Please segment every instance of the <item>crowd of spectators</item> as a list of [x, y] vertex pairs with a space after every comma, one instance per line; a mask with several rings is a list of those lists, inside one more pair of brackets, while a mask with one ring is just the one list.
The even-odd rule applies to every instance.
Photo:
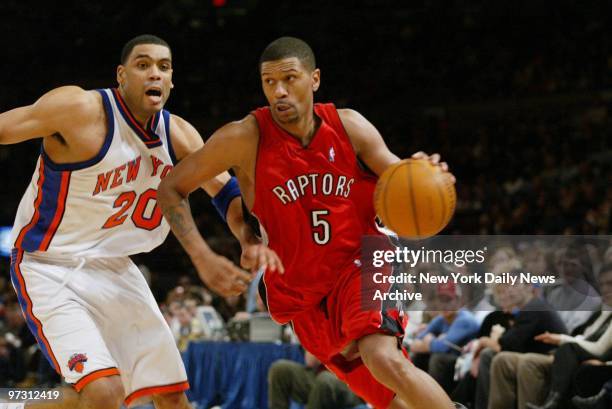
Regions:
[[[439, 285], [428, 301], [425, 313], [409, 311], [409, 320], [414, 314], [417, 321], [424, 321], [423, 315], [430, 315], [430, 322], [408, 330], [405, 340], [415, 365], [429, 372], [455, 400], [475, 409], [562, 409], [574, 397], [573, 404], [580, 408], [584, 398], [597, 395], [612, 375], [612, 244], [606, 238], [596, 249], [581, 245], [560, 246], [558, 242], [530, 247], [528, 252], [517, 251], [522, 245], [497, 249], [486, 269], [501, 279], [496, 284]], [[559, 278], [557, 285], [549, 286], [502, 282], [502, 278], [531, 271], [533, 252], [547, 262], [545, 269]], [[493, 307], [483, 316], [481, 310], [474, 310], [469, 306], [481, 304], [483, 298]], [[464, 299], [465, 291], [479, 294], [476, 299]], [[482, 293], [473, 289], [478, 286], [486, 288]], [[602, 398], [599, 408], [610, 403]]]

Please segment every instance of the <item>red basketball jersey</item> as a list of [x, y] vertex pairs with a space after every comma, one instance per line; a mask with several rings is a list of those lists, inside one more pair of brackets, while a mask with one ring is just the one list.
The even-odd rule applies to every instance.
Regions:
[[334, 104], [315, 104], [314, 111], [322, 123], [308, 146], [304, 147], [299, 140], [282, 129], [273, 119], [268, 107], [260, 108], [251, 113], [256, 117], [260, 131], [255, 180], [255, 201], [252, 209], [262, 226], [270, 247], [277, 252], [286, 269], [285, 274], [267, 272], [264, 277], [270, 314], [279, 322], [287, 322], [297, 313], [318, 305], [331, 290], [341, 274], [358, 274], [361, 240], [364, 234], [379, 234], [375, 226], [375, 212], [373, 204], [373, 194], [377, 177], [362, 169]]

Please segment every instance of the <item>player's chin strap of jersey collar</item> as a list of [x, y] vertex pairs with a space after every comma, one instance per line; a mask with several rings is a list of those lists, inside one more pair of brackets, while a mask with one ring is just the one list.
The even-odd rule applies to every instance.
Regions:
[[62, 289], [66, 286], [69, 281], [70, 277], [75, 273], [81, 270], [86, 262], [86, 258], [82, 257], [76, 257], [75, 260], [78, 261], [77, 267], [73, 269], [69, 269], [67, 273], [65, 275], [60, 286], [57, 290], [53, 295], [53, 297], [57, 296]]

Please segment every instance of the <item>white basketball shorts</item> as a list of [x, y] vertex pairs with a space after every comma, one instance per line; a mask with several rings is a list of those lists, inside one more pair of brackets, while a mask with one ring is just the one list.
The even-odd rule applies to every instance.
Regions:
[[11, 278], [28, 325], [35, 336], [43, 353], [55, 369], [79, 392], [89, 383], [104, 376], [120, 375], [126, 395], [126, 404], [142, 396], [182, 391], [189, 388], [184, 366], [172, 335], [143, 276], [136, 266], [128, 257], [114, 258], [79, 259], [58, 257], [39, 252], [29, 253], [14, 249], [11, 255]]

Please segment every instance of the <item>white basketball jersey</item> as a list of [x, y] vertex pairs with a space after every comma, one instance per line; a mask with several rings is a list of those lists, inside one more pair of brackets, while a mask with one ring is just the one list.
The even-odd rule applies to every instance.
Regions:
[[138, 123], [116, 89], [99, 89], [106, 112], [108, 131], [102, 148], [96, 157], [84, 162], [71, 164], [54, 164], [42, 148], [33, 177], [19, 205], [12, 234], [14, 247], [30, 252], [39, 251], [85, 257], [111, 257], [124, 256], [152, 250], [164, 241], [170, 229], [156, 201], [157, 189], [161, 179], [171, 170], [174, 158], [169, 132], [170, 114], [164, 110], [158, 113], [143, 126]]

